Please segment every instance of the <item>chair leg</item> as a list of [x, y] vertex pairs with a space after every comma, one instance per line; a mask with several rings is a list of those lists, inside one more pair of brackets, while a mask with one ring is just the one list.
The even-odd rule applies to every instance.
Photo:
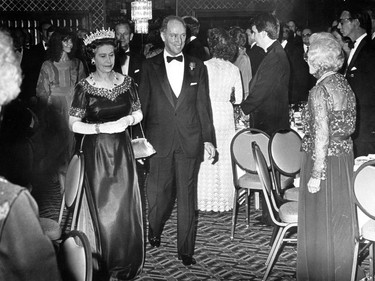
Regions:
[[372, 279], [373, 281], [374, 279], [374, 269], [375, 265], [374, 260], [374, 242], [370, 241], [371, 244], [369, 248], [369, 273]]
[[247, 190], [246, 193], [246, 199], [245, 203], [246, 211], [246, 228], [249, 228], [250, 216], [250, 203], [249, 205], [250, 190]]
[[359, 242], [356, 238], [355, 245], [353, 259], [352, 272], [351, 277], [351, 281], [355, 281], [356, 280], [357, 268], [358, 259], [359, 249]]
[[285, 228], [279, 229], [281, 230], [279, 239], [276, 239], [273, 247], [274, 251], [269, 253], [272, 254], [268, 264], [267, 265], [266, 271], [264, 275], [263, 280], [264, 281], [267, 279], [270, 272], [273, 266], [276, 262], [276, 258], [281, 246], [282, 245], [284, 241], [283, 241], [286, 234], [287, 229]]
[[274, 244], [276, 237], [277, 234], [279, 229], [279, 226], [275, 225], [274, 226], [273, 231], [271, 237], [269, 246], [270, 244], [271, 248], [273, 244]]
[[267, 265], [268, 265], [274, 252], [276, 247], [278, 243], [281, 238], [281, 233], [282, 235], [283, 228], [280, 228], [278, 227], [277, 233], [275, 237], [274, 243], [272, 244], [269, 254], [265, 263]]
[[239, 191], [236, 189], [235, 188], [233, 203], [232, 223], [231, 228], [231, 236], [230, 238], [232, 242], [234, 239], [235, 226], [236, 222], [237, 212], [237, 203]]
[[255, 208], [257, 210], [261, 209], [260, 208], [260, 196], [258, 191], [254, 192]]

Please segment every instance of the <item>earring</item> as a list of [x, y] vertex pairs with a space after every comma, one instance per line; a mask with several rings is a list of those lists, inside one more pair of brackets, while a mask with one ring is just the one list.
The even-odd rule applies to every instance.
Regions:
[[93, 65], [95, 65], [95, 60], [93, 58], [91, 61], [92, 66]]

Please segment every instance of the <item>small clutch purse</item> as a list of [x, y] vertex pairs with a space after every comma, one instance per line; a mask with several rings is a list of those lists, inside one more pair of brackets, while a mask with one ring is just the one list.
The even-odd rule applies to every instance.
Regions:
[[131, 141], [132, 143], [134, 154], [135, 159], [146, 158], [151, 156], [157, 152], [155, 150], [151, 143], [149, 143], [147, 139], [145, 137], [143, 129], [141, 123], [139, 123], [142, 134], [142, 137], [140, 138], [136, 138]]

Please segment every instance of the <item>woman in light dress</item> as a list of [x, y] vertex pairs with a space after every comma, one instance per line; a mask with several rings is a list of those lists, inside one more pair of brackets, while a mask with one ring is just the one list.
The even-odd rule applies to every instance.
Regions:
[[216, 211], [222, 212], [232, 210], [234, 188], [230, 156], [230, 143], [235, 131], [235, 127], [232, 102], [238, 104], [242, 102], [243, 92], [240, 71], [231, 61], [236, 53], [236, 47], [233, 43], [227, 31], [217, 28], [213, 28], [208, 31], [208, 42], [212, 59], [204, 62], [208, 71], [209, 88], [212, 107], [213, 121], [215, 128], [218, 156], [215, 162], [209, 161], [206, 156], [201, 165], [198, 178], [198, 209], [202, 211]]

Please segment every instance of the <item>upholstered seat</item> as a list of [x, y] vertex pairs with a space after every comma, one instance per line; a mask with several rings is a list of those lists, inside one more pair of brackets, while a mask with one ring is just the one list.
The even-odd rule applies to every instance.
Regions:
[[361, 229], [361, 234], [364, 239], [368, 240], [375, 241], [375, 220], [373, 220], [371, 219], [364, 224]]
[[56, 221], [52, 219], [48, 218], [40, 218], [40, 223], [45, 235], [47, 236], [53, 241], [60, 239], [62, 232], [60, 226], [60, 224]]
[[279, 216], [281, 221], [288, 223], [297, 223], [298, 221], [298, 202], [287, 202], [280, 206], [279, 211]]

